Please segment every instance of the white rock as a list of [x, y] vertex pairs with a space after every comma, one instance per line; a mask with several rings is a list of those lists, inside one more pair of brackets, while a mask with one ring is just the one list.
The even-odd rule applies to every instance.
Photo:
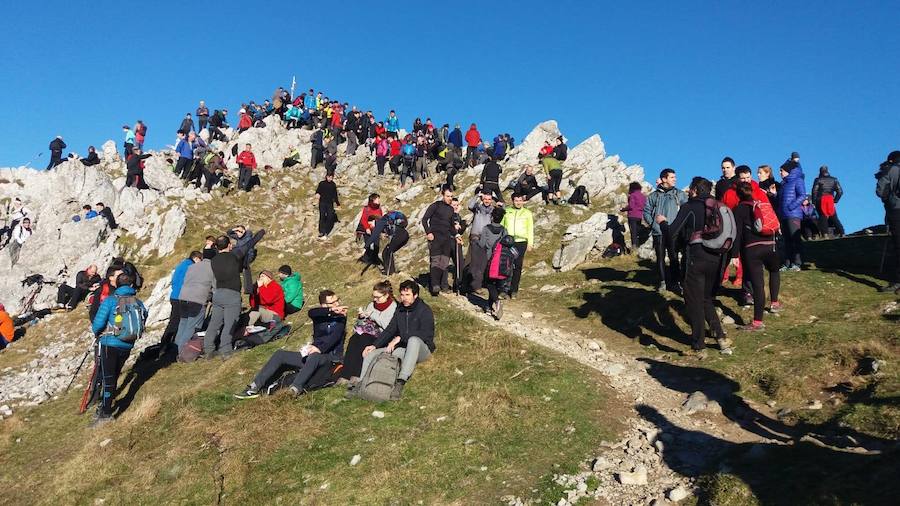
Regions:
[[676, 503], [681, 501], [687, 498], [691, 494], [686, 488], [682, 486], [678, 486], [670, 490], [667, 494], [667, 498], [671, 501]]
[[361, 455], [357, 454], [351, 458], [350, 462], [350, 466], [356, 466], [361, 460]]
[[643, 465], [638, 465], [630, 472], [622, 472], [618, 473], [617, 477], [620, 483], [624, 485], [645, 485], [648, 483], [647, 468]]
[[112, 441], [112, 439], [108, 438], [105, 439], [99, 443], [99, 446], [102, 448], [108, 446]]
[[385, 413], [377, 410], [372, 412], [372, 416], [380, 419], [385, 417]]

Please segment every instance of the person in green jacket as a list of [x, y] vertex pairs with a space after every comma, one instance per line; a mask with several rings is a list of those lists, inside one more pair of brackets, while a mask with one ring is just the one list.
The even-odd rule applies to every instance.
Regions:
[[508, 235], [512, 236], [515, 242], [514, 247], [518, 253], [513, 274], [511, 278], [509, 297], [513, 299], [518, 291], [525, 254], [533, 248], [534, 240], [534, 229], [532, 212], [524, 207], [526, 199], [524, 194], [514, 193], [512, 197], [514, 207], [506, 209], [501, 223]]
[[283, 265], [278, 269], [279, 282], [284, 293], [285, 301], [285, 315], [289, 315], [297, 312], [303, 307], [303, 290], [301, 278], [299, 273], [294, 273], [289, 265]]

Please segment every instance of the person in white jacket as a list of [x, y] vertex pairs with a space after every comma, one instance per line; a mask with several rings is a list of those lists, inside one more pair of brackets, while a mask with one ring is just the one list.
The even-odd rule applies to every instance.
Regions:
[[32, 235], [31, 222], [29, 218], [23, 218], [21, 222], [12, 230], [12, 239], [9, 248], [11, 261], [11, 265], [15, 265], [18, 260], [20, 250], [22, 246], [30, 237]]

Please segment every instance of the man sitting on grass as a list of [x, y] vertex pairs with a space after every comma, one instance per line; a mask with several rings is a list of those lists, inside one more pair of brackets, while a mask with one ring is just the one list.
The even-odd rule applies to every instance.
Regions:
[[313, 323], [313, 343], [306, 345], [298, 352], [280, 350], [276, 351], [247, 388], [234, 395], [239, 399], [249, 399], [258, 397], [262, 389], [266, 387], [283, 373], [285, 369], [297, 369], [298, 373], [289, 388], [294, 395], [298, 395], [306, 391], [307, 383], [320, 367], [330, 367], [343, 360], [344, 337], [346, 325], [347, 306], [340, 306], [340, 299], [330, 290], [324, 290], [319, 293], [319, 307], [310, 309], [309, 316]]

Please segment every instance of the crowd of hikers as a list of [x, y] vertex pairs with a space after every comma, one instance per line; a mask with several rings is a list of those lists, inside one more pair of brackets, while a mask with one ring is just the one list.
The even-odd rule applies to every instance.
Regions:
[[[428, 242], [428, 272], [422, 285], [434, 298], [449, 293], [464, 294], [499, 321], [503, 315], [503, 300], [517, 297], [526, 255], [534, 246], [535, 214], [525, 203], [540, 194], [545, 204], [589, 204], [589, 191], [581, 186], [565, 201], [560, 188], [569, 146], [562, 136], [545, 143], [528, 166], [504, 189], [500, 184], [504, 161], [515, 145], [512, 137], [501, 133], [486, 143], [474, 122], [466, 130], [417, 118], [406, 135], [394, 110], [381, 122], [374, 115], [310, 90], [295, 97], [280, 87], [269, 101], [243, 103], [239, 110], [238, 133], [279, 120], [288, 128], [311, 128], [311, 166], [325, 165], [325, 175], [313, 194], [319, 210], [318, 235], [324, 241], [332, 232], [341, 206], [335, 179], [338, 158], [366, 148], [374, 154], [373, 174], [396, 176], [401, 189], [430, 177], [429, 168], [445, 173], [437, 187], [438, 198], [423, 211], [420, 232]], [[256, 250], [265, 233], [238, 224], [219, 236], [212, 236], [176, 266], [171, 276], [170, 315], [159, 344], [149, 349], [160, 358], [174, 352], [179, 361], [227, 359], [237, 352], [290, 334], [288, 317], [308, 305], [313, 337], [296, 352], [278, 350], [236, 398], [247, 399], [284, 388], [298, 395], [332, 384], [347, 384], [347, 396], [373, 400], [398, 400], [417, 366], [435, 353], [435, 317], [430, 307], [420, 296], [420, 283], [405, 279], [395, 293], [390, 279], [375, 282], [371, 300], [348, 330], [348, 308], [334, 290], [320, 290], [313, 305], [306, 302], [301, 277], [289, 264], [252, 274]], [[798, 153], [794, 153], [779, 167], [780, 181], [767, 164], [755, 171], [725, 156], [717, 182], [694, 176], [686, 192], [677, 188], [675, 170], [662, 169], [655, 189], [646, 196], [640, 181], [629, 185], [626, 213], [633, 251], [638, 249], [649, 227], [659, 280], [658, 289], [683, 295], [691, 330], [693, 355], [704, 354], [707, 325], [722, 352], [732, 354], [731, 342], [723, 331], [713, 303], [727, 281], [740, 291], [740, 305], [753, 306], [753, 318], [739, 329], [749, 331], [762, 330], [764, 313], [781, 311], [780, 274], [802, 269], [804, 232], [830, 236], [845, 234], [835, 208], [844, 191], [824, 165], [808, 193]], [[86, 298], [92, 330], [96, 336], [95, 370], [82, 404], [97, 400], [96, 424], [111, 421], [119, 374], [146, 322], [148, 312], [137, 296], [143, 281], [134, 265], [117, 258], [101, 278], [94, 264], [77, 273], [73, 287], [65, 283], [58, 288], [57, 309], [72, 310]], [[194, 115], [186, 114], [179, 125], [172, 170], [186, 181], [208, 190], [228, 183], [227, 155], [213, 144], [227, 142], [227, 109], [210, 111], [202, 100]], [[386, 277], [398, 272], [396, 255], [411, 238], [404, 212], [385, 209], [377, 192], [370, 194], [355, 230], [365, 269], [376, 265]], [[884, 203], [895, 249], [900, 250], [900, 152], [892, 152], [877, 173], [877, 193]], [[143, 164], [147, 126], [139, 120], [134, 127], [123, 126], [128, 185], [144, 189]], [[237, 165], [237, 187], [249, 192], [258, 181], [258, 166], [250, 143], [235, 147], [230, 156]], [[3, 229], [7, 240], [20, 245], [30, 230], [30, 211], [17, 199], [13, 224]], [[483, 166], [475, 194], [457, 196], [454, 177], [465, 166]], [[98, 202], [98, 212], [85, 205], [77, 221], [90, 220], [101, 214], [115, 227], [112, 211]], [[61, 162], [64, 145], [60, 136], [51, 142], [51, 168]], [[300, 164], [299, 150], [292, 147], [283, 167]], [[85, 158], [69, 155], [87, 165], [99, 162], [93, 146]], [[882, 290], [900, 292], [900, 264], [894, 282]], [[6, 338], [5, 312], [0, 305], [0, 337]], [[546, 184], [540, 186], [534, 170], [542, 170]]]

